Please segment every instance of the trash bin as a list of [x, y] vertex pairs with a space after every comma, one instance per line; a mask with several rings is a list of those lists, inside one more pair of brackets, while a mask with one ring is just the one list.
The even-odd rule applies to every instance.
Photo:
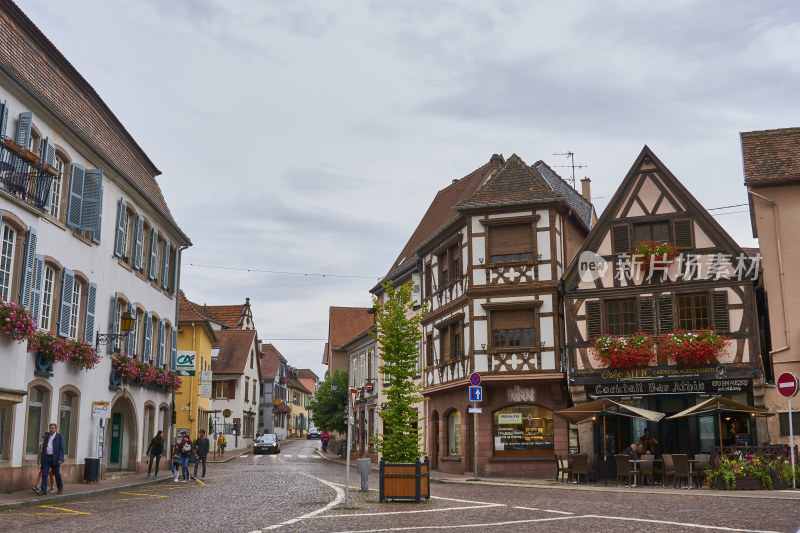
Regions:
[[99, 482], [100, 472], [100, 458], [84, 458], [84, 481], [90, 481]]
[[364, 492], [368, 491], [368, 476], [371, 470], [371, 459], [367, 458], [361, 458], [357, 460], [357, 471], [361, 476], [361, 491]]

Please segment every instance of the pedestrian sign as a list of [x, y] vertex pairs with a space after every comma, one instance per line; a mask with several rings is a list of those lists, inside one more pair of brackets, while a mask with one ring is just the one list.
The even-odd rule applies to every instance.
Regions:
[[469, 386], [469, 401], [476, 402], [482, 402], [482, 386]]

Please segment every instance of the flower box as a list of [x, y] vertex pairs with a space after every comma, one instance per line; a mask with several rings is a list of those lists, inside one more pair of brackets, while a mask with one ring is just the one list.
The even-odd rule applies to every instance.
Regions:
[[628, 252], [632, 261], [640, 263], [642, 272], [649, 272], [652, 262], [658, 262], [667, 267], [678, 255], [677, 250], [674, 244], [667, 242], [657, 242], [649, 240], [640, 242]]
[[36, 331], [36, 325], [27, 309], [20, 305], [13, 302], [0, 301], [0, 331], [7, 340], [19, 342], [32, 340]]
[[[735, 486], [729, 490], [766, 490], [760, 478], [753, 476], [745, 476], [743, 477], [739, 477], [735, 479]], [[725, 481], [721, 478], [716, 478], [711, 488], [719, 490], [726, 490]]]
[[601, 361], [606, 367], [625, 370], [645, 367], [649, 365], [655, 354], [654, 350], [655, 342], [648, 334], [637, 333], [628, 337], [617, 337], [610, 335], [604, 335], [595, 340], [592, 344], [592, 348], [595, 352], [597, 360]]
[[703, 329], [697, 332], [690, 332], [679, 330], [662, 336], [659, 340], [659, 351], [661, 355], [673, 359], [681, 366], [694, 367], [701, 367], [715, 360], [720, 353], [724, 350], [728, 342], [727, 338], [710, 329]]

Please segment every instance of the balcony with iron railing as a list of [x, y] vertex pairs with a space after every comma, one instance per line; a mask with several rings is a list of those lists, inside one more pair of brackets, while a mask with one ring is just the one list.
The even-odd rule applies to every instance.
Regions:
[[40, 157], [8, 138], [4, 138], [0, 144], [0, 189], [41, 210], [48, 209], [53, 180], [58, 179], [58, 172], [56, 168], [44, 162]]

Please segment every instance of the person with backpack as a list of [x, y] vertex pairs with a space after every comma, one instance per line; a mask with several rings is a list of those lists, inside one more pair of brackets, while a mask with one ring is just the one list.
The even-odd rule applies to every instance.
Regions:
[[328, 443], [330, 437], [328, 432], [327, 431], [323, 431], [321, 435], [322, 450], [323, 452], [327, 452]]
[[189, 465], [189, 461], [192, 454], [192, 448], [193, 450], [192, 442], [189, 436], [188, 432], [184, 432], [181, 441], [179, 442], [179, 446], [181, 461], [180, 459], [182, 478], [182, 482], [186, 483], [190, 480]]
[[146, 453], [149, 457], [148, 468], [148, 472], [145, 478], [150, 478], [151, 470], [152, 466], [155, 460], [155, 474], [153, 479], [157, 479], [158, 475], [160, 459], [164, 450], [163, 437], [163, 431], [159, 430], [156, 435], [151, 440], [148, 446]]

